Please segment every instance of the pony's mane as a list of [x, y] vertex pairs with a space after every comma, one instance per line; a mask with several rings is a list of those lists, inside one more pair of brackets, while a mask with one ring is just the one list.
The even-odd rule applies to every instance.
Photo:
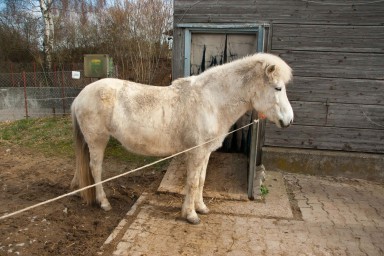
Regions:
[[240, 73], [253, 71], [257, 64], [262, 64], [262, 67], [265, 68], [270, 65], [276, 65], [276, 70], [274, 74], [277, 78], [281, 79], [285, 84], [289, 82], [292, 78], [292, 70], [284, 60], [277, 56], [272, 54], [266, 53], [258, 53], [246, 56], [242, 58], [235, 60], [224, 65], [213, 67], [203, 73], [207, 73], [215, 72], [215, 69], [226, 68], [233, 70], [239, 70]]
[[204, 72], [199, 75], [195, 76], [186, 77], [177, 79], [171, 83], [173, 84], [171, 85], [179, 87], [193, 84], [194, 77], [202, 76], [208, 77], [211, 73], [215, 73], [219, 69], [223, 69], [227, 68], [231, 70], [238, 70], [246, 73], [254, 69], [256, 65], [261, 63], [264, 68], [270, 65], [275, 65], [276, 69], [274, 75], [280, 79], [286, 84], [292, 79], [292, 70], [284, 60], [277, 56], [272, 54], [264, 53], [257, 53], [252, 55], [251, 55], [235, 60], [224, 65], [217, 66], [210, 68]]
[[276, 76], [280, 78], [284, 83], [288, 83], [292, 78], [292, 70], [286, 62], [279, 57], [275, 55], [266, 53], [259, 53], [246, 57], [243, 58], [245, 59], [249, 58], [255, 61], [259, 61], [263, 62], [267, 66], [271, 65], [275, 65], [276, 67], [276, 73], [275, 71]]

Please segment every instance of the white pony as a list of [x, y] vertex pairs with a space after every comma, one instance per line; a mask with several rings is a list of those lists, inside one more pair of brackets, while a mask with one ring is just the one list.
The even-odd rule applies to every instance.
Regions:
[[[97, 81], [85, 87], [76, 98], [71, 106], [76, 146], [76, 171], [70, 187], [83, 187], [101, 181], [102, 163], [105, 149], [110, 136], [114, 137], [128, 150], [137, 154], [156, 156], [168, 156], [220, 136], [218, 140], [195, 149], [186, 153], [187, 171], [186, 194], [182, 208], [182, 217], [186, 218], [190, 223], [197, 224], [200, 220], [196, 212], [206, 215], [209, 211], [203, 200], [203, 189], [206, 173], [206, 169], [211, 152], [219, 148], [232, 125], [246, 112], [253, 109], [263, 113], [279, 127], [288, 127], [293, 122], [293, 111], [286, 94], [285, 84], [291, 80], [291, 68], [280, 58], [271, 54], [259, 53], [208, 70], [199, 75], [178, 79], [167, 87], [155, 87], [117, 79], [108, 78]], [[105, 211], [111, 209], [102, 186], [98, 184], [95, 189], [88, 189], [81, 194], [88, 204], [98, 202]]]

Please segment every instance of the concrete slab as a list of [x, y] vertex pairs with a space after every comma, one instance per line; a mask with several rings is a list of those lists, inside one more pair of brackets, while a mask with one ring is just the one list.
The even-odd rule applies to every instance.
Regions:
[[[184, 220], [180, 218], [180, 211], [183, 200], [183, 196], [179, 194], [143, 194], [111, 234], [104, 244], [103, 248], [104, 256], [108, 248], [114, 248], [113, 255], [134, 255], [130, 247], [129, 254], [125, 253], [127, 244], [132, 243], [137, 236], [141, 237], [143, 223], [147, 223], [146, 218], [154, 219], [159, 218], [159, 228], [150, 227], [161, 230], [160, 226], [166, 225], [167, 226], [171, 223], [179, 225], [181, 224], [190, 227]], [[216, 221], [214, 217], [209, 217], [210, 215], [214, 216], [221, 215], [249, 217], [272, 217], [282, 219], [291, 219], [293, 216], [289, 200], [284, 183], [283, 174], [276, 172], [268, 172], [266, 181], [264, 185], [269, 188], [269, 193], [265, 199], [252, 201], [248, 200], [231, 200], [213, 197], [204, 199], [212, 212], [206, 216], [200, 216], [205, 226]]]
[[[214, 198], [241, 200], [248, 200], [247, 191], [247, 179], [248, 159], [244, 154], [213, 152], [208, 163], [206, 180], [204, 190], [204, 196]], [[184, 187], [186, 175], [186, 168], [183, 156], [172, 160], [160, 185], [158, 191], [163, 192], [182, 194], [185, 195], [185, 191]]]
[[299, 149], [272, 147], [263, 147], [262, 162], [270, 170], [279, 170], [293, 173], [308, 174], [322, 176], [336, 176], [350, 178], [356, 178], [368, 180], [384, 182], [384, 159], [383, 154], [360, 153], [336, 151], [319, 150]]
[[[289, 199], [284, 182], [283, 175], [278, 172], [267, 172], [267, 178], [264, 184], [268, 188], [269, 192], [265, 199], [252, 201], [248, 200], [244, 201], [238, 200], [228, 200], [228, 198], [216, 197], [206, 197], [205, 201], [212, 213], [223, 214], [234, 214], [248, 216], [257, 216], [261, 217], [266, 216], [280, 218], [292, 218], [293, 215]], [[157, 196], [156, 195], [149, 199], [149, 203], [156, 206], [180, 208], [181, 206], [183, 197], [177, 197]], [[211, 193], [207, 193], [208, 196]], [[175, 199], [179, 198], [179, 200]]]

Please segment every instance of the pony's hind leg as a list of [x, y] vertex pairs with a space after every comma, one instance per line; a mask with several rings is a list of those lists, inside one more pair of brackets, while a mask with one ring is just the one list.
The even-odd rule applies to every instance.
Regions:
[[197, 197], [199, 196], [198, 192], [199, 188], [199, 181], [201, 173], [204, 168], [203, 167], [205, 163], [206, 156], [206, 152], [195, 150], [194, 152], [190, 152], [186, 154], [187, 173], [186, 190], [186, 194], [182, 208], [182, 217], [187, 219], [187, 221], [193, 224], [197, 224], [201, 222], [197, 214], [195, 208], [195, 204], [197, 200], [199, 203], [199, 207], [203, 207], [198, 210], [203, 210], [204, 207], [200, 204], [200, 200]]
[[79, 188], [79, 181], [78, 174], [78, 170], [76, 167], [75, 170], [74, 176], [71, 182], [70, 187], [71, 190], [74, 190]]
[[[109, 139], [109, 135], [105, 135], [100, 137], [95, 141], [93, 143], [89, 143], [90, 163], [90, 167], [93, 178], [95, 183], [101, 182], [102, 168], [102, 164], [104, 156], [104, 152]], [[100, 184], [95, 186], [96, 192], [96, 201], [100, 204], [101, 208], [107, 211], [111, 209], [111, 206], [107, 198], [103, 188], [102, 184]]]

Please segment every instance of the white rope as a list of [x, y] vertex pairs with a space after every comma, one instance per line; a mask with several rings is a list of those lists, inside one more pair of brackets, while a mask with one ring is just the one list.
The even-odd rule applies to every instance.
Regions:
[[73, 195], [84, 190], [91, 188], [104, 183], [121, 177], [143, 169], [164, 161], [187, 152], [207, 144], [212, 142], [218, 139], [245, 128], [259, 122], [259, 120], [254, 120], [253, 122], [227, 133], [207, 141], [199, 145], [192, 147], [180, 152], [176, 153], [172, 155], [158, 160], [148, 164], [132, 170], [126, 172], [109, 178], [102, 181], [73, 191], [59, 196], [39, 203], [22, 209], [8, 214], [6, 214], [0, 217], [0, 220], [2, 220], [21, 213], [35, 208], [44, 205], [58, 200], [68, 196]]
[[62, 97], [58, 98], [39, 98], [41, 99], [37, 98], [27, 98], [28, 101], [41, 101], [54, 100], [58, 100], [69, 99], [73, 99], [76, 97]]

